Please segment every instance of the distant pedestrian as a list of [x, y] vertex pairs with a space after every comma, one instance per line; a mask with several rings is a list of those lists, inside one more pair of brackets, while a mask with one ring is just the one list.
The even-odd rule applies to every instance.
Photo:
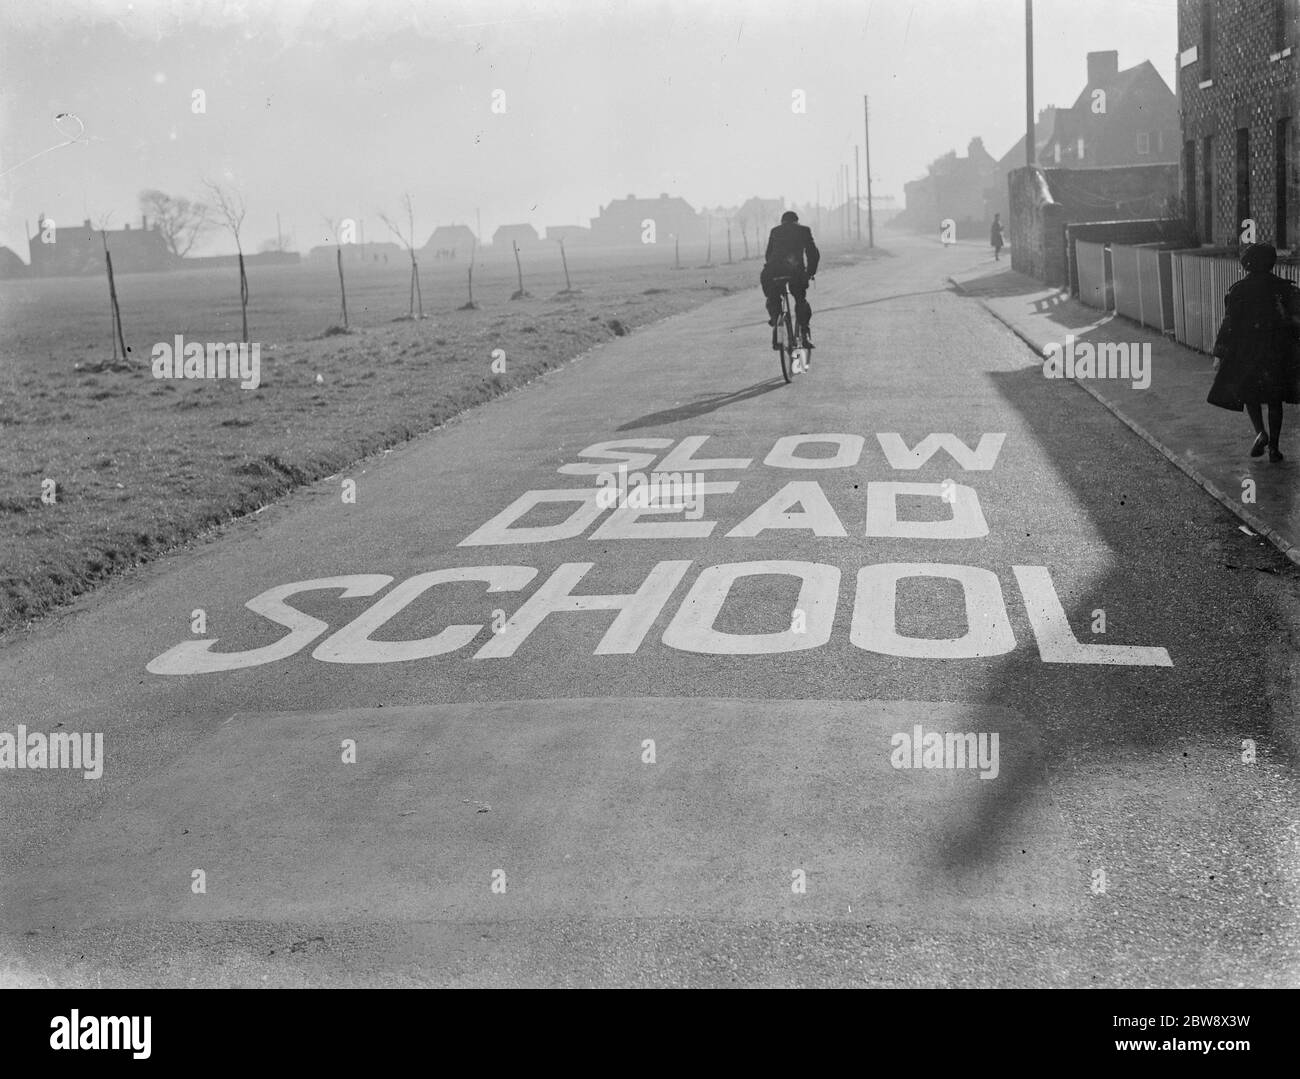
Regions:
[[[1300, 291], [1292, 283], [1271, 273], [1278, 255], [1273, 245], [1259, 243], [1246, 246], [1240, 261], [1248, 276], [1234, 284], [1225, 297], [1225, 315], [1213, 351], [1221, 362], [1207, 399], [1209, 403], [1232, 411], [1245, 410], [1256, 434], [1249, 456], [1260, 457], [1267, 446], [1270, 461], [1278, 462], [1284, 459], [1278, 443], [1283, 421], [1283, 403], [1300, 404], [1300, 366], [1297, 355], [1297, 341], [1300, 336]], [[1268, 407], [1268, 428], [1264, 426], [1262, 407]]]
[[1000, 221], [1000, 214], [996, 213], [995, 214], [990, 233], [990, 243], [994, 250], [995, 254], [995, 261], [1000, 260], [1000, 251], [1004, 245], [1003, 232], [1003, 227]]

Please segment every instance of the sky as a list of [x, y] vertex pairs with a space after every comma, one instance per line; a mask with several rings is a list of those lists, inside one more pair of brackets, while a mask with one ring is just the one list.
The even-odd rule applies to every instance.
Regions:
[[[378, 215], [397, 216], [405, 193], [414, 200], [418, 245], [438, 224], [481, 222], [487, 238], [502, 223], [587, 224], [613, 197], [680, 195], [697, 208], [737, 204], [752, 195], [830, 204], [837, 175], [863, 140], [863, 94], [870, 95], [873, 193], [896, 195], [934, 159], [981, 136], [992, 155], [1002, 157], [1024, 132], [1024, 5], [1021, 0], [737, 0], [661, 0], [431, 0], [0, 0], [0, 243], [28, 258], [26, 238], [43, 212], [62, 225], [107, 218], [111, 228], [139, 220], [138, 194], [144, 187], [201, 199], [206, 180], [238, 189], [248, 208], [242, 246], [254, 251], [281, 227], [303, 251], [329, 238], [325, 218], [363, 220], [366, 240], [390, 239]], [[1084, 86], [1087, 51], [1117, 48], [1122, 69], [1149, 59], [1173, 89], [1177, 47], [1176, 0], [1035, 0], [1035, 104], [1070, 105]], [[214, 231], [197, 254], [234, 251], [230, 238]]]

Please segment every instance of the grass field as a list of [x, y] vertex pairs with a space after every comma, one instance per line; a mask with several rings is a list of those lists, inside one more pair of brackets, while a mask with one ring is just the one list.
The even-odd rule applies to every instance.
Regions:
[[[466, 298], [464, 264], [421, 263], [425, 320], [407, 321], [409, 263], [348, 269], [349, 335], [326, 334], [341, 320], [334, 267], [250, 267], [249, 336], [261, 345], [261, 386], [243, 391], [235, 381], [163, 380], [153, 378], [149, 356], [155, 342], [239, 340], [238, 271], [215, 269], [118, 277], [117, 288], [132, 366], [112, 367], [107, 281], [103, 277], [0, 281], [0, 634], [12, 630], [87, 590], [98, 580], [182, 543], [214, 525], [264, 505], [298, 485], [334, 474], [358, 459], [424, 432], [616, 335], [739, 289], [754, 290], [757, 348], [764, 348], [757, 261], [701, 268], [701, 252], [674, 270], [672, 252], [569, 253], [574, 295], [556, 296], [565, 285], [557, 250], [549, 245], [523, 255], [526, 299], [510, 300], [517, 286], [512, 253], [480, 259], [473, 278], [478, 310], [459, 310]], [[823, 265], [853, 261], [862, 254], [831, 249]], [[490, 371], [495, 348], [506, 351], [505, 374]]]

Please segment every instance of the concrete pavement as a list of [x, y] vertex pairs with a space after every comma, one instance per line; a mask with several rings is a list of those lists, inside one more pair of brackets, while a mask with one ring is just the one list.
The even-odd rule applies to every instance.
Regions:
[[1297, 480], [1297, 459], [1300, 455], [1300, 412], [1295, 405], [1288, 408], [1280, 445], [1287, 459], [1279, 463], [1247, 456], [1254, 434], [1244, 413], [1235, 415], [1205, 402], [1213, 374], [1213, 359], [1113, 313], [1104, 313], [1072, 299], [1067, 291], [1051, 287], [989, 260], [987, 264], [952, 277], [953, 284], [964, 294], [973, 297], [1041, 355], [1050, 344], [1063, 345], [1067, 334], [1079, 342], [1149, 345], [1153, 362], [1149, 386], [1135, 386], [1132, 379], [1078, 378], [1075, 383], [1114, 412], [1119, 419], [1294, 562], [1300, 564], [1300, 484]]

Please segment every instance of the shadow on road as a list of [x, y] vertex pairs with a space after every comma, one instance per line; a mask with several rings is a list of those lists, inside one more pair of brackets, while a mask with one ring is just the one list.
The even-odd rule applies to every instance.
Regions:
[[[975, 810], [931, 849], [931, 870], [957, 881], [1002, 858], [1016, 824], [1040, 798], [1049, 776], [1107, 777], [1094, 796], [1110, 815], [1118, 802], [1131, 809], [1136, 831], [1159, 816], [1164, 799], [1178, 806], [1170, 825], [1190, 844], [1209, 842], [1207, 835], [1250, 831], [1251, 821], [1214, 819], [1214, 809], [1241, 802], [1254, 786], [1254, 770], [1240, 762], [1243, 740], [1249, 739], [1294, 774], [1299, 762], [1293, 732], [1287, 723], [1290, 665], [1286, 620], [1257, 590], [1258, 570], [1277, 574], [1280, 554], [1241, 533], [1224, 510], [1222, 523], [1167, 520], [1153, 529], [1151, 513], [1133, 509], [1167, 504], [1171, 485], [1191, 483], [1080, 390], [1029, 369], [988, 374], [1003, 399], [1022, 416], [1034, 437], [1020, 451], [1041, 456], [1097, 533], [1073, 565], [1054, 568], [1029, 537], [1015, 564], [1046, 564], [1078, 642], [1163, 646], [1174, 662], [1172, 668], [1040, 662], [1019, 589], [1010, 582], [1004, 594], [1021, 646], [989, 670], [981, 703], [989, 708], [1038, 706], [1024, 717], [1039, 735], [1036, 752], [1005, 745], [1000, 778], [981, 787]], [[1224, 776], [1199, 819], [1178, 801], [1185, 796], [1162, 778], [1149, 791], [1140, 785], [1156, 772], [1180, 766], [1201, 776]], [[1106, 611], [1108, 634], [1092, 635], [1091, 622], [1097, 610]], [[1144, 845], [1144, 836], [1129, 831], [1124, 838]]]
[[830, 307], [814, 308], [814, 314], [823, 314], [831, 312], [854, 309], [866, 306], [870, 306], [892, 301], [920, 296], [946, 293], [955, 291], [950, 287], [924, 290], [875, 298], [854, 303]]
[[770, 379], [736, 391], [703, 395], [687, 403], [632, 419], [616, 428], [619, 432], [688, 420], [762, 395], [785, 386], [784, 380], [777, 375]]
[[[875, 298], [854, 303], [828, 307], [819, 307], [815, 302], [815, 297], [810, 291], [809, 300], [813, 307], [814, 318], [818, 315], [838, 311], [849, 310], [912, 297], [957, 292], [950, 286], [944, 288], [924, 290]], [[768, 324], [765, 319], [761, 319], [727, 327], [728, 331], [747, 330], [760, 325], [767, 329]], [[761, 304], [762, 297], [760, 293], [759, 300]]]

